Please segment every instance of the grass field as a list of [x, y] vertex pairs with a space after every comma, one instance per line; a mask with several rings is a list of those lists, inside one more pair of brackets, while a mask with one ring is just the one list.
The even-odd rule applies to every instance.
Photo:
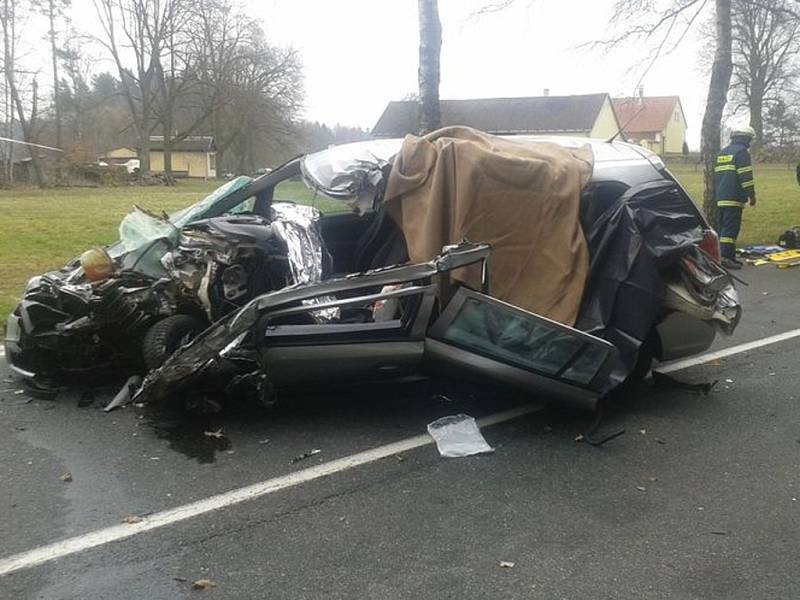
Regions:
[[[62, 266], [67, 261], [91, 246], [107, 244], [116, 240], [119, 222], [134, 204], [153, 210], [170, 212], [199, 200], [217, 186], [219, 182], [185, 181], [174, 187], [146, 187], [39, 189], [0, 190], [0, 318], [4, 323], [6, 315], [16, 304], [25, 282], [33, 275]], [[800, 192], [792, 171], [784, 166], [756, 166], [756, 184], [759, 200], [758, 207], [746, 209], [741, 244], [773, 243], [781, 232], [793, 225], [800, 225]], [[299, 182], [289, 182], [276, 190], [276, 198], [316, 204], [323, 210], [342, 209], [342, 204], [317, 198]], [[677, 165], [670, 167], [696, 200], [702, 199], [702, 172], [693, 166]]]
[[[755, 178], [757, 194], [757, 206], [745, 208], [742, 231], [738, 241], [740, 246], [755, 244], [774, 244], [782, 232], [791, 227], [800, 224], [800, 188], [796, 180], [794, 170], [784, 165], [755, 165]], [[669, 165], [670, 169], [698, 203], [702, 203], [703, 189], [702, 172], [700, 166], [684, 165]]]

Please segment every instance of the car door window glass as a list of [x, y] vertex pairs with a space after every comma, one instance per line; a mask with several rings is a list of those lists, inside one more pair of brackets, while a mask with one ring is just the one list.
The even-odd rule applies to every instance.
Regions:
[[466, 299], [455, 316], [449, 323], [442, 335], [442, 340], [470, 351], [548, 376], [557, 377], [582, 385], [588, 385], [608, 358], [608, 350], [591, 345], [576, 332], [496, 302], [471, 297]]

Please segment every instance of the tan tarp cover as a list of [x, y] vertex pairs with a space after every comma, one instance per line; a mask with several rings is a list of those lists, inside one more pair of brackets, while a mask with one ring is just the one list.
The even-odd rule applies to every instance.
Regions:
[[[526, 144], [499, 138], [466, 127], [451, 127], [438, 130], [424, 137], [406, 136], [387, 182], [385, 200], [389, 211], [405, 234], [411, 262], [427, 261], [440, 253], [443, 246], [465, 240], [491, 243], [493, 250], [489, 262], [490, 295], [514, 305], [569, 325], [575, 322], [588, 270], [588, 251], [579, 220], [580, 193], [591, 173], [593, 156], [589, 145], [572, 150], [552, 143]], [[472, 268], [453, 276], [474, 289], [480, 289], [479, 269]]]

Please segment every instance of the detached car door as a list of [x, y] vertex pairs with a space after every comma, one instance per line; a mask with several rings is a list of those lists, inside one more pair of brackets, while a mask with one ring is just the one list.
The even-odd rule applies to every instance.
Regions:
[[424, 366], [429, 372], [484, 381], [488, 379], [593, 410], [605, 386], [616, 356], [616, 348], [606, 341], [461, 286], [429, 331], [425, 339]]

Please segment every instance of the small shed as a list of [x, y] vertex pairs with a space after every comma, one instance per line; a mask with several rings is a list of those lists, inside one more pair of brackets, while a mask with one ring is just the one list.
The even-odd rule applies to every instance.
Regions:
[[[174, 176], [178, 177], [182, 176], [187, 177], [208, 179], [216, 177], [216, 149], [214, 138], [210, 136], [191, 136], [172, 144], [172, 171]], [[164, 169], [164, 136], [150, 136], [150, 166], [152, 171], [161, 173]]]
[[[216, 149], [214, 138], [210, 136], [190, 136], [172, 144], [172, 172], [175, 177], [186, 177], [207, 179], [216, 177]], [[164, 171], [164, 136], [150, 136], [150, 170], [155, 173]], [[139, 150], [133, 146], [125, 145], [111, 150], [99, 159], [112, 164], [125, 164], [129, 159], [139, 159]]]

